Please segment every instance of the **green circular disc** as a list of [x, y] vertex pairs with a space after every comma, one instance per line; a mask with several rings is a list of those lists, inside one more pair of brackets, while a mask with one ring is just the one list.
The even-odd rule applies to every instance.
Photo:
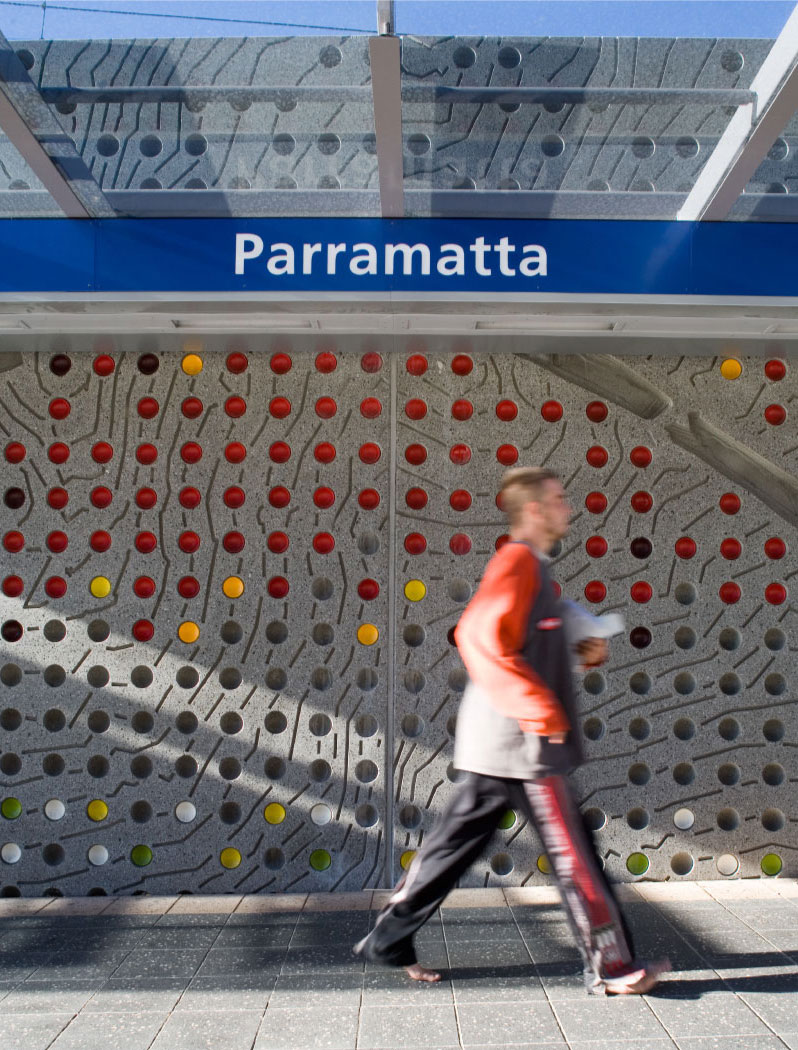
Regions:
[[151, 848], [145, 845], [136, 845], [131, 851], [130, 858], [133, 864], [140, 867], [148, 866], [153, 861], [153, 854]]
[[330, 867], [331, 863], [331, 856], [326, 850], [318, 849], [312, 852], [309, 859], [311, 868], [317, 871], [323, 871]]
[[499, 829], [503, 830], [507, 830], [511, 828], [515, 825], [517, 819], [516, 814], [513, 810], [507, 810], [502, 816], [498, 824]]
[[649, 869], [649, 860], [645, 854], [636, 852], [629, 855], [626, 864], [628, 871], [632, 874], [637, 876], [642, 875]]
[[17, 798], [11, 797], [6, 797], [0, 805], [0, 811], [3, 817], [9, 820], [14, 820], [19, 818], [22, 813], [22, 804]]
[[761, 869], [764, 874], [771, 876], [777, 875], [782, 871], [783, 863], [780, 856], [773, 853], [769, 853], [764, 856], [761, 861]]

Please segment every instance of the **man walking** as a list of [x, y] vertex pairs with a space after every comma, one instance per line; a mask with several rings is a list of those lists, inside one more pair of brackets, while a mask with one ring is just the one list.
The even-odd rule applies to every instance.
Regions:
[[[533, 823], [545, 848], [584, 967], [586, 987], [591, 994], [640, 994], [649, 990], [669, 965], [666, 960], [648, 965], [635, 961], [613, 892], [606, 881], [573, 796], [567, 773], [583, 760], [577, 733], [572, 667], [575, 658], [567, 637], [568, 606], [556, 596], [545, 556], [567, 532], [571, 513], [563, 486], [555, 473], [543, 468], [515, 468], [505, 475], [501, 491], [503, 507], [509, 519], [510, 539], [490, 560], [478, 589], [456, 628], [456, 641], [470, 678], [458, 714], [454, 765], [468, 774], [370, 932], [354, 949], [373, 961], [404, 968], [412, 979], [434, 983], [441, 975], [418, 964], [412, 938], [484, 849], [507, 808], [518, 808]], [[605, 641], [590, 637], [577, 645], [578, 661], [589, 667], [605, 662], [608, 654]]]

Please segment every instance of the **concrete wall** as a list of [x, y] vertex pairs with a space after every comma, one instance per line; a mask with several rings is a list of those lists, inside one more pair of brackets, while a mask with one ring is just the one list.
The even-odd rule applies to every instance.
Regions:
[[[613, 645], [610, 665], [580, 681], [581, 725], [591, 762], [575, 775], [576, 790], [613, 879], [746, 876], [796, 871], [796, 796], [792, 576], [798, 512], [793, 372], [780, 362], [743, 358], [740, 378], [723, 378], [721, 358], [534, 357], [432, 340], [423, 345], [342, 339], [337, 344], [264, 339], [145, 342], [131, 338], [39, 342], [35, 353], [6, 343], [0, 355], [0, 424], [3, 448], [0, 728], [2, 793], [0, 893], [340, 891], [390, 883], [456, 789], [451, 737], [465, 676], [449, 635], [505, 527], [495, 502], [504, 460], [551, 465], [563, 474], [576, 513], [555, 569], [566, 594], [624, 614], [628, 630]], [[514, 885], [545, 881], [545, 859], [524, 822], [510, 813], [495, 842], [469, 875], [470, 885]]]

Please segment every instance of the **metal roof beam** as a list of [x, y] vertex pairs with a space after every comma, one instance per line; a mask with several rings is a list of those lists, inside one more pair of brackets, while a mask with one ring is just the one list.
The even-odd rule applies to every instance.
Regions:
[[798, 108], [798, 6], [797, 4], [751, 84], [751, 89], [756, 95], [756, 101], [743, 106], [732, 117], [677, 216], [681, 220], [722, 220], [726, 218], [776, 139]]
[[112, 217], [116, 214], [69, 137], [65, 132], [34, 84], [8, 40], [0, 31], [0, 127], [68, 218]]
[[381, 210], [383, 218], [404, 216], [402, 112], [401, 77], [401, 43], [398, 37], [385, 35], [369, 38], [369, 47]]

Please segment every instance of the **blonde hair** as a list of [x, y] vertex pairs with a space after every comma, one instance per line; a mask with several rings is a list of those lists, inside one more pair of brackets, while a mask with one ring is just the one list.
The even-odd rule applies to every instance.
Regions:
[[540, 501], [545, 482], [559, 479], [558, 475], [552, 470], [542, 467], [517, 467], [509, 470], [504, 474], [500, 491], [502, 508], [508, 516], [510, 527], [515, 526], [519, 520], [525, 503]]

